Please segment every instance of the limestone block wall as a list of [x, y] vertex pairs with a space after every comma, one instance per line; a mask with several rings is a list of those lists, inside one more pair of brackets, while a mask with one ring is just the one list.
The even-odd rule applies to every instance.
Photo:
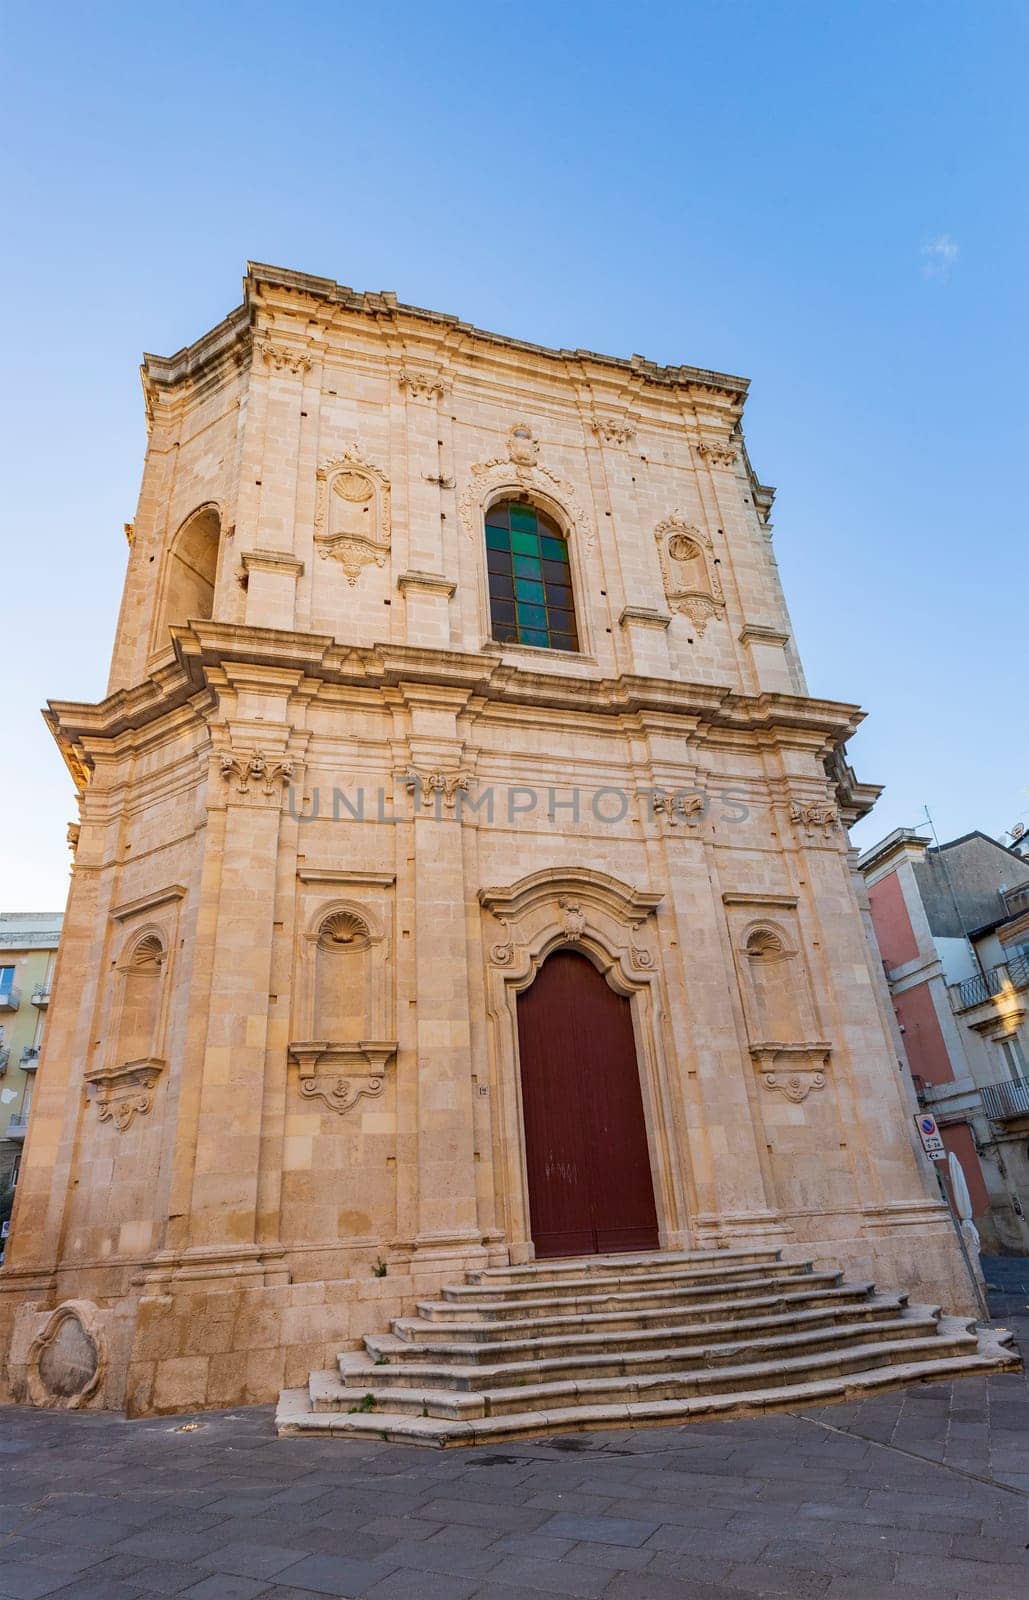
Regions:
[[[193, 347], [144, 366], [151, 434], [107, 699], [97, 706], [55, 701], [50, 723], [82, 793], [75, 872], [0, 1299], [0, 1343], [11, 1342], [6, 1394], [37, 1395], [39, 1351], [80, 1314], [79, 1344], [97, 1350], [95, 1380], [70, 1402], [156, 1410], [266, 1399], [469, 1266], [532, 1256], [517, 1047], [517, 996], [557, 945], [581, 949], [631, 1003], [662, 1245], [715, 1248], [759, 1239], [965, 1310], [970, 1294], [926, 1165], [916, 1150], [854, 883], [844, 824], [872, 802], [837, 754], [860, 714], [807, 696], [772, 555], [766, 491], [751, 472], [739, 426], [745, 383], [722, 375], [536, 348], [296, 274], [254, 268], [243, 307]], [[567, 537], [581, 648], [575, 652], [514, 647], [491, 639], [482, 519], [496, 498], [530, 499]]]

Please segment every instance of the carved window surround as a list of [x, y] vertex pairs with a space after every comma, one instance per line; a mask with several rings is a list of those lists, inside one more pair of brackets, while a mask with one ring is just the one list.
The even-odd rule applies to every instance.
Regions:
[[363, 1098], [377, 1098], [384, 1093], [388, 1066], [396, 1060], [397, 1041], [362, 1041], [348, 1044], [325, 1041], [300, 1041], [288, 1045], [289, 1058], [298, 1065], [300, 1094], [306, 1098], [319, 1098], [332, 1110], [343, 1115]]
[[322, 559], [330, 556], [339, 561], [351, 587], [355, 586], [366, 565], [385, 566], [391, 547], [390, 485], [385, 473], [366, 459], [358, 442], [354, 440], [342, 453], [317, 468], [317, 488], [314, 524], [314, 543]]
[[167, 1064], [163, 1058], [149, 1057], [114, 1066], [94, 1069], [85, 1073], [85, 1081], [94, 1087], [99, 1122], [112, 1120], [119, 1132], [125, 1131], [131, 1124], [137, 1114], [146, 1114], [152, 1109], [155, 1085]]

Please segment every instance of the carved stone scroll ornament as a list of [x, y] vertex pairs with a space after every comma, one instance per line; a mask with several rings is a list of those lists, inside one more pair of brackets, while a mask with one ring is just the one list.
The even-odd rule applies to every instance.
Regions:
[[655, 530], [658, 545], [667, 602], [671, 611], [689, 616], [698, 635], [702, 635], [710, 619], [723, 619], [725, 615], [724, 593], [710, 536], [698, 528], [683, 521], [676, 511], [658, 524]]
[[447, 386], [442, 374], [435, 372], [421, 371], [403, 368], [398, 375], [399, 386], [410, 394], [413, 398], [428, 399], [435, 397], [443, 399]]
[[380, 568], [385, 565], [391, 545], [390, 490], [385, 474], [365, 460], [360, 446], [355, 440], [339, 455], [318, 468], [314, 540], [322, 560], [331, 557], [339, 562], [351, 587], [355, 586], [365, 567], [372, 564]]
[[99, 1068], [85, 1074], [85, 1081], [95, 1087], [98, 1121], [112, 1121], [119, 1132], [125, 1131], [131, 1124], [137, 1114], [145, 1115], [152, 1109], [156, 1084], [165, 1065], [163, 1060], [154, 1057], [128, 1062], [114, 1068]]
[[627, 414], [621, 417], [602, 416], [595, 413], [590, 420], [590, 427], [600, 441], [613, 445], [626, 446], [634, 440], [637, 432], [636, 423], [638, 419], [634, 415]]
[[795, 800], [790, 803], [790, 821], [795, 827], [803, 828], [807, 836], [811, 837], [819, 830], [827, 840], [840, 825], [837, 807], [829, 801], [804, 802]]
[[492, 945], [489, 955], [492, 964], [498, 966], [506, 966], [511, 965], [514, 959], [514, 947], [506, 919], [498, 917], [497, 919], [506, 936], [506, 940]]
[[223, 777], [227, 780], [235, 777], [237, 793], [248, 794], [252, 783], [258, 783], [266, 796], [271, 796], [275, 790], [276, 783], [285, 784], [292, 778], [294, 767], [291, 759], [269, 759], [260, 749], [249, 753], [224, 753], [220, 759], [220, 769]]
[[715, 466], [729, 467], [734, 465], [738, 458], [738, 450], [730, 443], [726, 442], [701, 440], [694, 445], [698, 455], [704, 460]]
[[534, 490], [556, 502], [571, 520], [584, 549], [591, 552], [595, 544], [595, 532], [589, 517], [577, 503], [573, 487], [539, 461], [540, 444], [529, 423], [517, 423], [508, 431], [507, 454], [471, 466], [471, 478], [458, 498], [458, 511], [466, 535], [472, 538], [482, 538], [482, 512], [499, 490], [520, 487], [530, 493]]
[[428, 810], [441, 803], [449, 809], [455, 809], [458, 792], [469, 792], [472, 775], [462, 771], [450, 772], [435, 770], [425, 775], [413, 770], [402, 777], [402, 784], [413, 792], [416, 804]]
[[812, 1091], [824, 1088], [826, 1081], [826, 1069], [832, 1048], [825, 1040], [810, 1043], [796, 1044], [773, 1042], [750, 1046], [750, 1053], [759, 1071], [764, 1087], [770, 1091], [779, 1093], [794, 1104], [803, 1102]]
[[396, 1056], [396, 1041], [363, 1041], [351, 1044], [309, 1041], [289, 1045], [289, 1057], [298, 1064], [300, 1094], [307, 1099], [319, 1099], [331, 1110], [343, 1115], [364, 1098], [377, 1098], [385, 1092], [387, 1067]]
[[275, 371], [287, 371], [295, 375], [299, 375], [309, 370], [312, 364], [310, 357], [303, 351], [280, 344], [263, 335], [255, 335], [253, 343], [255, 352], [262, 357], [265, 363]]
[[695, 826], [702, 820], [706, 807], [706, 800], [703, 794], [693, 792], [684, 794], [654, 791], [649, 799], [653, 815], [663, 815], [671, 826], [677, 826], [681, 820], [689, 826]]

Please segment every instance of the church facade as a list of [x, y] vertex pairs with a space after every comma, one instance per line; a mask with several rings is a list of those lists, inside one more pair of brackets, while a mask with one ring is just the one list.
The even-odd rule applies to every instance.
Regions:
[[80, 793], [73, 881], [0, 1296], [0, 1341], [9, 1351], [5, 1397], [144, 1412], [265, 1401], [465, 1269], [578, 1253], [768, 1245], [970, 1310], [970, 1290], [930, 1168], [917, 1148], [846, 826], [874, 802], [842, 754], [859, 711], [808, 695], [772, 553], [769, 491], [752, 472], [740, 427], [747, 383], [718, 372], [539, 347], [301, 273], [251, 265], [241, 308], [186, 350], [143, 362], [149, 443], [106, 699], [51, 703], [48, 720]]

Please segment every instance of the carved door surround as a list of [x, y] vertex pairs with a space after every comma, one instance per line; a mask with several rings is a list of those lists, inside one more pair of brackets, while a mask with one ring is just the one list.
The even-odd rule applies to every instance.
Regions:
[[[289, 1058], [298, 1068], [298, 1090], [305, 1099], [317, 1099], [334, 1112], [345, 1113], [364, 1098], [376, 1098], [385, 1092], [388, 1069], [395, 1061], [397, 1046], [393, 1017], [393, 976], [390, 925], [393, 874], [299, 870], [307, 913], [298, 941]], [[324, 898], [333, 888], [338, 892], [333, 899]]]
[[611, 988], [631, 1001], [660, 1233], [663, 1245], [675, 1247], [686, 1239], [686, 1205], [681, 1152], [674, 1147], [670, 1079], [661, 1020], [664, 1011], [654, 914], [664, 895], [625, 884], [606, 874], [586, 868], [550, 868], [532, 873], [509, 886], [480, 889], [479, 900], [487, 919], [484, 924], [487, 1016], [493, 1089], [493, 1150], [500, 1194], [500, 1219], [514, 1260], [532, 1259], [518, 1039], [517, 996], [529, 987], [549, 953], [562, 947], [583, 953], [604, 976]]

